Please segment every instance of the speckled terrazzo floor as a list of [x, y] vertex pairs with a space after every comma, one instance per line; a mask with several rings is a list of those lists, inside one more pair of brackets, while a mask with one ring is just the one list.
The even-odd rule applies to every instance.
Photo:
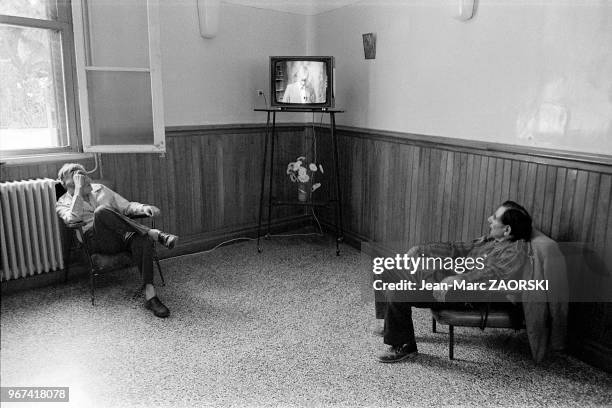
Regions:
[[[139, 287], [137, 271], [113, 273], [99, 282], [96, 307], [90, 306], [87, 279], [4, 295], [1, 304], [1, 386], [69, 386], [71, 403], [47, 406], [98, 407], [320, 406], [606, 406], [612, 405], [612, 380], [609, 375], [566, 355], [537, 368], [531, 361], [525, 335], [503, 330], [456, 329], [456, 361], [447, 359], [447, 327], [441, 326], [442, 333], [432, 334], [429, 311], [417, 309], [415, 316], [420, 355], [413, 361], [391, 365], [378, 364], [374, 356], [384, 349], [381, 339], [369, 334], [373, 324], [373, 305], [362, 297], [359, 252], [344, 245], [342, 257], [336, 257], [331, 240], [318, 238], [288, 238], [265, 241], [263, 254], [257, 254], [254, 242], [244, 242], [205, 253], [162, 261], [168, 286], [159, 288], [160, 297], [172, 311], [170, 319], [156, 319], [133, 294]], [[26, 407], [24, 403], [1, 406]]]

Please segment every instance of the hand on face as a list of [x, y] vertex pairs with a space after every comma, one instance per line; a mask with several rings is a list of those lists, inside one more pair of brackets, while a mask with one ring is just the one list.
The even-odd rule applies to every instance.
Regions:
[[74, 190], [75, 194], [78, 194], [84, 197], [88, 195], [91, 191], [91, 182], [90, 178], [86, 175], [78, 172], [73, 174], [73, 178]]

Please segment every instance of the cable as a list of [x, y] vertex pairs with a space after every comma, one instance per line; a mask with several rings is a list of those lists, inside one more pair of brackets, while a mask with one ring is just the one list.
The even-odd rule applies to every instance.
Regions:
[[[232, 239], [222, 242], [211, 249], [194, 253], [187, 254], [174, 256], [165, 259], [173, 259], [200, 254], [204, 254], [209, 253], [228, 243], [236, 241], [255, 241], [257, 238], [244, 237], [240, 237]], [[314, 218], [318, 226], [319, 232], [317, 233], [291, 234], [270, 234], [269, 237], [283, 237], [306, 236], [311, 236], [313, 235], [320, 236], [324, 235], [321, 225], [313, 209], [311, 209]]]
[[164, 258], [163, 260], [168, 259], [173, 259], [200, 254], [203, 254], [211, 252], [224, 245], [230, 242], [241, 240], [253, 241], [257, 239], [254, 238], [246, 237], [240, 237], [228, 240], [221, 243], [209, 250], [192, 253], [181, 255], [173, 256], [168, 258]]
[[[88, 171], [86, 169], [85, 174], [91, 174], [98, 170], [99, 164], [99, 162], [98, 153], [94, 153], [94, 156], [95, 164], [93, 169]], [[102, 178], [102, 176], [99, 177]]]

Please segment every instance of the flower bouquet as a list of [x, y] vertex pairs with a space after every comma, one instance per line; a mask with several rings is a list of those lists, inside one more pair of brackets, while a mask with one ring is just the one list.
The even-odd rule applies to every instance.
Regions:
[[292, 182], [298, 183], [298, 199], [300, 202], [304, 202], [308, 201], [310, 194], [317, 190], [321, 185], [321, 183], [315, 183], [315, 172], [320, 171], [323, 175], [323, 167], [314, 163], [306, 164], [308, 162], [304, 156], [300, 156], [295, 161], [288, 164], [286, 172]]

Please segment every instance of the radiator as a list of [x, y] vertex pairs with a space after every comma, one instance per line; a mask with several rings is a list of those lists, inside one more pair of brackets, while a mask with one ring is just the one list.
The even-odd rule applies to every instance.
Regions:
[[1, 263], [0, 280], [5, 281], [56, 270], [64, 268], [58, 218], [55, 212], [56, 195], [55, 190], [56, 181], [49, 179], [37, 179], [0, 183], [0, 235], [2, 239], [0, 246], [2, 260]]

